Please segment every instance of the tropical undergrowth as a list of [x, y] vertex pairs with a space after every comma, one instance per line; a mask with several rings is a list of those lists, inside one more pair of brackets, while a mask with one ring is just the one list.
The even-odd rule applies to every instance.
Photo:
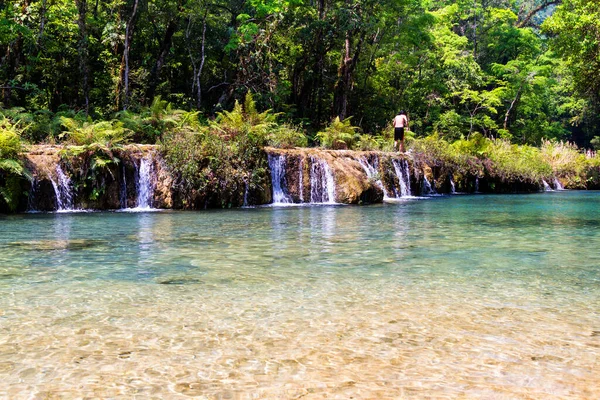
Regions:
[[289, 147], [306, 146], [308, 142], [307, 138], [299, 129], [283, 124], [277, 124], [277, 115], [269, 111], [259, 112], [251, 94], [247, 94], [243, 104], [236, 102], [232, 111], [225, 111], [218, 113], [216, 118], [204, 126], [181, 126], [168, 132], [160, 142], [160, 148], [176, 180], [176, 184], [183, 197], [184, 206], [191, 208], [224, 207], [240, 206], [250, 201], [255, 203], [269, 196], [268, 183], [268, 164], [264, 150], [265, 146]]
[[[218, 113], [215, 119], [207, 120], [198, 112], [173, 109], [168, 102], [156, 97], [150, 106], [133, 112], [123, 111], [112, 115], [110, 119], [94, 119], [81, 112], [66, 109], [55, 113], [39, 111], [31, 113], [21, 108], [0, 109], [0, 209], [15, 210], [26, 191], [24, 183], [30, 176], [22, 160], [23, 145], [29, 143], [64, 144], [61, 154], [70, 171], [77, 171], [76, 185], [86, 188], [85, 192], [92, 199], [102, 195], [102, 177], [116, 172], [121, 160], [124, 146], [134, 143], [158, 144], [173, 175], [184, 205], [191, 208], [214, 207], [229, 207], [268, 201], [268, 163], [263, 149], [268, 146], [282, 148], [305, 147], [311, 144], [327, 149], [343, 149], [369, 151], [392, 151], [393, 130], [390, 126], [377, 135], [365, 134], [348, 119], [336, 118], [310, 138], [302, 129], [280, 122], [278, 113], [257, 110], [253, 97], [248, 92], [243, 103], [237, 102], [232, 110]], [[518, 182], [537, 185], [557, 177], [569, 188], [600, 188], [600, 157], [584, 153], [572, 143], [544, 140], [539, 147], [512, 144], [508, 140], [488, 137], [475, 133], [451, 142], [446, 134], [415, 138], [412, 132], [406, 131], [406, 144], [416, 164], [436, 168], [438, 172], [451, 174], [456, 178], [475, 176], [502, 182]]]
[[22, 188], [23, 180], [31, 180], [31, 175], [24, 165], [21, 155], [24, 149], [20, 137], [21, 130], [17, 125], [7, 118], [0, 117], [0, 213], [2, 210], [15, 211], [23, 194]]
[[511, 144], [509, 141], [501, 139], [490, 139], [476, 133], [468, 139], [461, 139], [451, 143], [435, 135], [408, 141], [408, 146], [416, 163], [438, 168], [456, 176], [476, 176], [500, 182], [518, 182], [540, 186], [543, 180], [548, 181], [558, 178], [569, 188], [596, 188], [600, 183], [598, 176], [599, 157], [595, 155], [590, 156], [585, 154], [573, 144], [554, 141], [544, 141], [541, 147]]

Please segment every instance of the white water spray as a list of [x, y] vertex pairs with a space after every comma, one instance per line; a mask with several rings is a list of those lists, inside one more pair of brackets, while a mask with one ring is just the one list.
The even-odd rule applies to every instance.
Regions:
[[154, 171], [152, 161], [152, 154], [140, 159], [138, 171], [138, 181], [136, 186], [137, 192], [137, 200], [136, 209], [152, 209], [152, 201], [154, 190], [154, 180], [153, 182]]
[[433, 195], [437, 194], [437, 193], [430, 183], [425, 175], [423, 176], [422, 193], [422, 194], [426, 196], [429, 195]]
[[57, 164], [55, 172], [56, 172], [56, 180], [49, 174], [49, 178], [53, 187], [55, 193], [57, 206], [57, 211], [72, 211], [74, 206], [73, 203], [73, 190], [72, 183], [69, 177], [63, 171], [59, 164]]
[[299, 184], [298, 182], [299, 188], [299, 194], [300, 202], [304, 202], [304, 195], [303, 191], [304, 187], [303, 182], [304, 159], [302, 157], [299, 162]]
[[285, 182], [285, 155], [274, 155], [268, 154], [268, 162], [271, 172], [271, 176], [273, 192], [273, 204], [289, 204], [294, 202], [287, 192]]
[[119, 196], [120, 198], [120, 206], [122, 209], [127, 208], [127, 186], [126, 173], [126, 169], [124, 164], [122, 164], [121, 167], [121, 184]]
[[560, 191], [564, 190], [564, 188], [559, 180], [558, 180], [555, 176], [554, 181], [555, 190]]
[[379, 178], [378, 171], [379, 164], [377, 156], [374, 160], [372, 165], [370, 164], [366, 157], [362, 156], [358, 160], [361, 166], [369, 179], [374, 179], [377, 186], [382, 190], [384, 195], [384, 199], [388, 199], [390, 198], [388, 193], [384, 186], [382, 180]]
[[397, 179], [398, 179], [401, 191], [400, 193], [400, 197], [410, 197], [411, 195], [410, 181], [408, 161], [404, 160], [400, 160], [394, 159], [392, 161]]
[[549, 184], [544, 180], [542, 180], [543, 185], [544, 187], [544, 191], [553, 191], [553, 190]]
[[311, 203], [320, 203], [335, 204], [335, 182], [332, 171], [326, 161], [311, 156], [310, 185], [311, 183]]

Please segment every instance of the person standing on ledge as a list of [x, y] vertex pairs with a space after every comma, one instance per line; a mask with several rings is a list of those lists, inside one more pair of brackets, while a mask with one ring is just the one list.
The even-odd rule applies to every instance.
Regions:
[[402, 110], [393, 120], [394, 132], [394, 152], [398, 147], [398, 141], [400, 141], [400, 151], [405, 153], [404, 142], [404, 134], [405, 128], [408, 129], [408, 119], [406, 115], [405, 111]]

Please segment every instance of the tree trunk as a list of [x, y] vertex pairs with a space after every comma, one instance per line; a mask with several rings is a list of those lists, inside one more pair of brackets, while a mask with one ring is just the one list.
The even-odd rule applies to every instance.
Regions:
[[358, 61], [364, 39], [364, 34], [360, 37], [353, 56], [351, 57], [352, 32], [347, 32], [346, 36], [344, 53], [338, 72], [338, 79], [334, 91], [334, 115], [339, 117], [341, 121], [348, 116], [348, 98], [352, 83], [353, 73]]
[[345, 41], [345, 46], [342, 58], [338, 72], [338, 79], [334, 91], [334, 114], [342, 120], [345, 119], [347, 111], [347, 106], [348, 90], [350, 82], [350, 64], [352, 60], [350, 56], [350, 42], [351, 38], [350, 33], [347, 33]]
[[154, 98], [155, 92], [159, 82], [159, 75], [171, 46], [172, 40], [174, 34], [177, 30], [179, 23], [179, 16], [177, 16], [176, 19], [169, 21], [164, 37], [161, 44], [158, 57], [151, 71], [150, 75], [150, 79], [149, 88], [147, 96], [150, 102]]
[[44, 33], [45, 25], [47, 22], [47, 0], [43, 0], [42, 3], [40, 10], [40, 27], [37, 39], [37, 43], [38, 49], [41, 45], [41, 41]]
[[207, 23], [206, 25], [207, 14], [206, 10], [203, 19], [202, 41], [201, 46], [201, 56], [200, 65], [198, 69], [197, 73], [195, 77], [196, 95], [196, 108], [200, 111], [202, 101], [201, 78], [202, 73], [205, 61], [205, 45], [206, 31]]
[[524, 80], [521, 84], [515, 97], [511, 103], [505, 114], [504, 122], [503, 126], [504, 130], [508, 130], [508, 122], [510, 114], [513, 109], [518, 101], [519, 101], [523, 87], [525, 83], [525, 81]]
[[124, 45], [124, 50], [123, 57], [124, 61], [123, 82], [123, 91], [124, 95], [123, 104], [123, 110], [127, 109], [129, 105], [129, 97], [130, 93], [129, 82], [129, 72], [130, 68], [129, 63], [129, 54], [131, 45], [131, 41], [133, 37], [133, 32], [136, 19], [139, 0], [134, 0], [133, 10], [129, 19], [127, 22], [126, 27]]
[[531, 10], [522, 20], [519, 15], [519, 21], [516, 25], [517, 28], [522, 28], [529, 24], [531, 20], [536, 14], [552, 5], [562, 4], [562, 0], [545, 0], [543, 3]]
[[[8, 71], [7, 82], [9, 82], [20, 73], [18, 70], [21, 65], [25, 63], [24, 48], [24, 39], [22, 33], [19, 32], [15, 41], [14, 44], [8, 43], [6, 49], [6, 54], [3, 63], [8, 64]], [[2, 89], [4, 106], [9, 107], [12, 105], [13, 85], [6, 84]], [[21, 4], [21, 11], [24, 16], [26, 14], [29, 3], [27, 0]], [[23, 22], [19, 23], [23, 25]]]
[[78, 11], [78, 24], [80, 37], [78, 45], [79, 61], [79, 66], [82, 82], [82, 89], [84, 100], [84, 107], [87, 116], [89, 113], [89, 66], [88, 62], [89, 54], [87, 29], [86, 25], [87, 5], [87, 0], [76, 0]]

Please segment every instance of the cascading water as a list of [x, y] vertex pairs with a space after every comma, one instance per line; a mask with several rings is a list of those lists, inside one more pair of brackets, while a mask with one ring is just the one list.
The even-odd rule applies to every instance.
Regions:
[[30, 191], [28, 196], [27, 207], [27, 212], [37, 212], [36, 205], [36, 193], [38, 189], [38, 181], [36, 177], [33, 177], [31, 184]]
[[335, 181], [331, 169], [325, 160], [311, 156], [310, 184], [311, 186], [311, 203], [322, 203], [335, 204]]
[[479, 177], [476, 176], [475, 179], [475, 187], [474, 189], [475, 193], [479, 193]]
[[249, 187], [248, 182], [245, 182], [244, 194], [243, 199], [243, 203], [242, 207], [248, 207], [248, 193]]
[[244, 183], [244, 188], [243, 203], [242, 207], [248, 207], [248, 199], [249, 187], [249, 183], [252, 177], [251, 175], [247, 177]]
[[127, 208], [127, 186], [126, 173], [126, 169], [124, 164], [122, 164], [121, 167], [121, 183], [120, 190], [119, 194], [120, 206], [123, 209]]
[[273, 193], [273, 204], [287, 204], [294, 203], [290, 195], [286, 193], [285, 176], [285, 155], [274, 155], [268, 154], [268, 162], [271, 174]]
[[137, 192], [137, 201], [136, 208], [141, 209], [151, 209], [152, 205], [152, 199], [154, 191], [154, 171], [152, 161], [152, 154], [140, 159], [138, 171], [138, 181], [136, 186]]
[[451, 176], [450, 179], [450, 194], [455, 194], [456, 192], [455, 184]]
[[304, 164], [304, 160], [302, 157], [299, 162], [299, 174], [298, 189], [299, 194], [300, 202], [304, 202], [304, 193], [303, 176]]
[[553, 191], [553, 190], [549, 184], [544, 180], [542, 180], [543, 185], [544, 187], [544, 191]]
[[398, 179], [401, 191], [400, 193], [400, 197], [410, 197], [411, 195], [410, 181], [408, 161], [404, 160], [400, 160], [394, 159], [392, 161], [397, 179]]
[[384, 186], [382, 181], [379, 177], [378, 170], [379, 165], [378, 158], [374, 158], [373, 164], [370, 164], [366, 157], [361, 157], [357, 159], [369, 179], [374, 179], [377, 186], [382, 189], [384, 195], [384, 199], [388, 199], [390, 198], [387, 191]]
[[433, 195], [437, 194], [437, 193], [430, 183], [425, 175], [423, 177], [422, 190], [422, 194], [426, 196], [429, 195]]
[[56, 174], [56, 180], [52, 178], [51, 174], [48, 175], [54, 190], [56, 198], [57, 207], [57, 211], [72, 211], [74, 207], [73, 202], [73, 190], [72, 183], [69, 177], [63, 171], [58, 163], [55, 170]]
[[558, 179], [555, 176], [554, 181], [555, 190], [560, 191], [564, 190], [564, 188]]

